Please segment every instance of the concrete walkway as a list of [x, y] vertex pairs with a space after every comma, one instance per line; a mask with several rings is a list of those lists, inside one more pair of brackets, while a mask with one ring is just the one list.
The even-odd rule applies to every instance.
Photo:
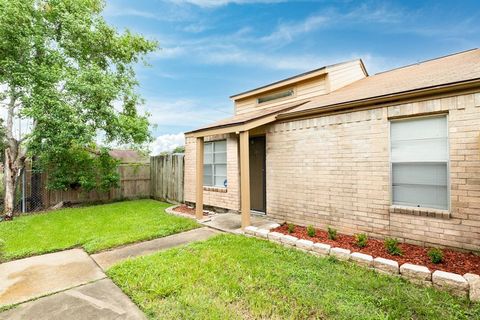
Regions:
[[219, 233], [219, 231], [209, 228], [203, 228], [195, 229], [165, 237], [126, 246], [112, 250], [91, 255], [91, 257], [104, 271], [114, 264], [127, 258], [140, 256], [150, 254], [154, 252], [163, 250], [196, 241], [204, 240], [210, 238], [210, 237]]
[[84, 285], [22, 304], [13, 309], [0, 313], [0, 320], [21, 320], [25, 319], [46, 320], [77, 320], [96, 319], [111, 320], [115, 319], [142, 320], [146, 319], [145, 315], [141, 312], [135, 304], [109, 279], [103, 279], [98, 281]]
[[15, 304], [63, 290], [107, 277], [104, 273], [88, 255], [82, 249], [73, 249], [60, 252], [42, 255], [9, 262], [0, 265], [0, 306]]
[[[243, 230], [241, 228], [241, 215], [233, 213], [220, 213], [207, 218], [200, 221], [203, 225], [223, 231], [231, 233], [243, 233]], [[251, 214], [251, 225], [259, 228], [270, 229], [279, 226], [278, 221], [273, 220], [268, 218], [264, 215]]]
[[81, 249], [74, 249], [22, 259], [0, 264], [0, 307], [15, 304], [21, 304], [12, 309], [0, 313], [0, 319], [144, 319], [144, 315], [114, 283], [107, 279], [103, 271], [113, 264], [128, 258], [140, 256], [163, 250], [196, 241], [207, 239], [219, 233], [219, 231], [204, 227], [177, 234], [140, 243], [129, 245], [90, 256]]

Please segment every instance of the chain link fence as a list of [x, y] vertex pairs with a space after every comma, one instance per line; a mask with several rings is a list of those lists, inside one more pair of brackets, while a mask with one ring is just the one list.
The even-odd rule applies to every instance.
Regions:
[[[88, 203], [109, 202], [117, 200], [144, 198], [150, 198], [150, 163], [133, 163], [121, 164], [119, 167], [120, 181], [119, 180], [120, 187], [106, 191], [94, 190], [87, 192], [80, 189], [58, 190], [47, 190], [47, 184], [48, 174], [39, 172], [33, 169], [31, 163], [27, 163], [17, 182], [15, 193], [14, 214], [34, 212], [44, 210], [62, 203], [62, 205], [76, 205], [82, 203]], [[5, 193], [4, 182], [4, 175], [3, 170], [0, 170], [0, 212], [4, 212], [4, 197]]]
[[[14, 207], [14, 213], [22, 213], [38, 211], [45, 209], [47, 204], [46, 201], [48, 195], [43, 183], [44, 176], [40, 173], [36, 172], [31, 169], [25, 169], [21, 174], [16, 185]], [[3, 213], [4, 206], [5, 184], [4, 177], [4, 173], [0, 171], [0, 209]]]

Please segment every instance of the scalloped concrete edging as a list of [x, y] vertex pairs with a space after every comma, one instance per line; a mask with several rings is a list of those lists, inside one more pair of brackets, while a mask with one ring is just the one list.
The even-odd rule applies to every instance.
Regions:
[[372, 256], [357, 252], [353, 252], [343, 248], [331, 247], [330, 245], [322, 243], [317, 243], [276, 232], [270, 232], [270, 230], [253, 227], [247, 227], [244, 231], [245, 235], [259, 238], [277, 243], [319, 256], [333, 256], [340, 260], [352, 262], [360, 266], [369, 268], [381, 273], [390, 275], [399, 276], [413, 283], [425, 286], [432, 286], [440, 290], [447, 291], [457, 296], [464, 297], [468, 297], [472, 302], [480, 302], [480, 276], [475, 274], [468, 273], [462, 276], [458, 274], [447, 272], [437, 270], [433, 272], [425, 266], [417, 265], [406, 263], [399, 266], [398, 262], [380, 257], [373, 258]]

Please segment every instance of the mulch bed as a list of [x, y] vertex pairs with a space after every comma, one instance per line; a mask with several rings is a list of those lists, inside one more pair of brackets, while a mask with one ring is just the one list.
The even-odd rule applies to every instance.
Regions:
[[380, 257], [397, 261], [401, 265], [408, 262], [414, 264], [427, 266], [431, 271], [439, 270], [456, 273], [461, 275], [468, 273], [480, 274], [480, 256], [470, 253], [460, 252], [448, 249], [443, 249], [443, 260], [440, 264], [435, 264], [431, 262], [427, 254], [429, 248], [400, 242], [399, 246], [403, 252], [403, 256], [398, 256], [390, 255], [386, 250], [383, 241], [375, 239], [369, 238], [367, 246], [363, 248], [358, 247], [353, 236], [346, 235], [337, 233], [337, 240], [329, 240], [327, 231], [316, 229], [316, 237], [311, 237], [307, 235], [306, 227], [296, 226], [293, 233], [288, 233], [288, 226], [285, 224], [272, 230], [277, 232], [294, 236], [300, 239], [304, 239], [328, 244], [334, 247], [339, 247], [350, 250], [353, 252], [359, 252], [370, 255], [374, 257]]
[[[188, 205], [182, 204], [173, 209], [173, 211], [179, 212], [181, 213], [190, 215], [195, 216], [195, 209], [187, 206]], [[206, 211], [204, 211], [203, 214], [203, 216], [209, 216], [209, 213]]]

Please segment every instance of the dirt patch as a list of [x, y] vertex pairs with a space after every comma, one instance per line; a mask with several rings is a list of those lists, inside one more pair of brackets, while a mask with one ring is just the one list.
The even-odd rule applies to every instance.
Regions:
[[[184, 204], [183, 204], [174, 208], [173, 211], [193, 216], [195, 216], [195, 209]], [[205, 211], [203, 212], [203, 216], [209, 216], [209, 212]]]
[[288, 226], [285, 224], [271, 231], [292, 235], [300, 239], [304, 239], [328, 244], [334, 247], [339, 247], [362, 253], [371, 255], [374, 257], [381, 257], [397, 261], [400, 265], [407, 262], [414, 264], [427, 266], [431, 271], [439, 270], [456, 273], [462, 275], [466, 273], [471, 273], [480, 274], [480, 256], [470, 253], [460, 252], [448, 249], [443, 249], [443, 262], [438, 264], [431, 263], [427, 253], [430, 248], [404, 243], [398, 244], [404, 254], [401, 256], [390, 255], [386, 250], [383, 241], [370, 238], [366, 247], [362, 248], [358, 247], [353, 236], [338, 234], [337, 239], [333, 240], [328, 239], [328, 234], [325, 230], [316, 229], [316, 237], [309, 237], [305, 227], [296, 226], [293, 233], [288, 233]]

